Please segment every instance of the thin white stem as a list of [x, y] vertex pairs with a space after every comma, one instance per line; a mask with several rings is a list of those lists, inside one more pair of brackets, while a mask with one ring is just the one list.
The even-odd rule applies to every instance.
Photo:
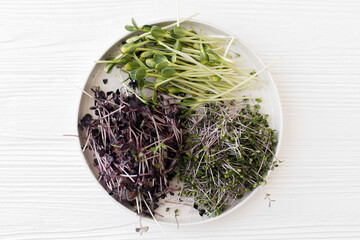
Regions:
[[91, 135], [89, 133], [89, 135], [84, 146], [82, 150], [83, 153], [88, 145], [89, 141]]
[[140, 215], [139, 202], [138, 197], [140, 196], [136, 196], [136, 202], [138, 215]]
[[[186, 18], [182, 19], [179, 20], [179, 24], [184, 22], [187, 21], [188, 21], [195, 17], [199, 15], [201, 13], [197, 12], [199, 13], [196, 13]], [[167, 26], [161, 28], [163, 29], [168, 29], [177, 25], [177, 23], [174, 23]], [[148, 34], [150, 34], [149, 32]]]
[[204, 35], [205, 37], [212, 38], [227, 39], [233, 39], [231, 38], [237, 39], [237, 37], [228, 35]]
[[135, 183], [134, 179], [126, 172], [124, 168], [120, 167], [120, 168], [125, 174], [125, 175], [129, 177], [131, 181]]
[[179, 4], [180, 6], [179, 1], [180, 0], [176, 0], [177, 14], [177, 27], [181, 26], [180, 25], [180, 7]]
[[136, 96], [139, 100], [145, 104], [147, 104], [147, 102], [145, 101], [137, 94], [125, 84], [126, 85], [123, 85], [126, 89]]
[[123, 106], [118, 109], [114, 111], [109, 113], [109, 114], [103, 116], [103, 117], [97, 119], [103, 119], [119, 111], [121, 111], [124, 106]]
[[221, 96], [231, 92], [237, 89], [241, 86], [245, 84], [256, 77], [256, 76], [262, 72], [263, 72], [269, 68], [271, 66], [280, 60], [282, 58], [280, 58], [276, 60], [271, 63], [259, 71], [255, 74], [251, 76], [247, 79], [230, 89], [224, 92], [213, 97], [213, 99], [217, 98]]
[[202, 100], [198, 100], [198, 102], [203, 103], [207, 102], [224, 101], [239, 100], [247, 99], [256, 98], [254, 97], [233, 97], [229, 98], [215, 98], [217, 99], [211, 98]]
[[219, 57], [225, 61], [229, 62], [230, 63], [234, 63], [234, 61], [227, 58], [223, 56], [219, 55]]
[[158, 41], [159, 44], [179, 55], [194, 63], [202, 68], [203, 68], [209, 71], [223, 79], [227, 82], [232, 86], [234, 86], [234, 84], [229, 80], [220, 74], [205, 66], [194, 59], [188, 55], [180, 51], [176, 50], [172, 48], [171, 48], [162, 42], [160, 41]]
[[227, 54], [235, 38], [233, 37], [232, 37], [228, 45], [227, 46], [227, 47], [223, 56], [226, 57]]
[[164, 84], [165, 83], [166, 83], [178, 77], [176, 76], [169, 78], [163, 81], [156, 84], [155, 83], [155, 88]]
[[166, 238], [169, 238], [159, 223], [153, 214], [145, 199], [143, 199], [143, 201], [148, 209], [153, 219], [158, 226], [162, 233]]

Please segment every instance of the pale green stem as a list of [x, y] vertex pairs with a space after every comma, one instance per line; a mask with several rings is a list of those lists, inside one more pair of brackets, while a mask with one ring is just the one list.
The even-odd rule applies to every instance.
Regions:
[[136, 61], [137, 62], [142, 66], [146, 68], [146, 69], [150, 69], [141, 61], [140, 60], [136, 55], [134, 52], [133, 56]]
[[204, 102], [220, 101], [229, 101], [234, 100], [247, 99], [251, 99], [256, 97], [248, 96], [246, 97], [241, 97], [225, 98], [218, 98], [214, 99], [212, 98], [204, 99], [200, 99], [199, 102], [206, 103]]
[[145, 104], [147, 104], [147, 101], [144, 100], [131, 89], [125, 84], [123, 86], [129, 91], [134, 94], [137, 98]]
[[188, 60], [205, 69], [213, 73], [226, 81], [231, 85], [234, 86], [234, 84], [229, 80], [211, 69], [210, 69], [202, 64], [198, 62], [191, 57], [184, 53], [177, 50], [173, 49], [169, 47], [165, 44], [160, 41], [158, 41], [159, 44], [174, 52], [183, 57], [188, 59]]
[[199, 84], [188, 81], [187, 80], [185, 84], [190, 85], [199, 90], [206, 91], [206, 90], [208, 91], [212, 91], [213, 93], [214, 89], [212, 89], [202, 84]]
[[223, 95], [231, 92], [238, 89], [240, 87], [248, 82], [254, 78], [259, 74], [262, 72], [263, 72], [268, 69], [268, 68], [279, 60], [280, 59], [278, 59], [274, 61], [267, 66], [263, 68], [255, 74], [250, 77], [237, 85], [230, 89], [224, 92], [213, 97], [212, 98], [214, 99], [219, 97]]
[[171, 81], [172, 80], [176, 79], [178, 76], [174, 76], [174, 77], [169, 78], [159, 83], [157, 83], [155, 84], [155, 88], [164, 84]]
[[185, 88], [180, 85], [177, 84], [173, 82], [171, 84], [178, 88], [183, 90], [187, 93], [191, 93], [191, 94], [200, 96], [204, 98], [205, 96], [202, 94], [198, 92], [193, 91], [189, 89]]

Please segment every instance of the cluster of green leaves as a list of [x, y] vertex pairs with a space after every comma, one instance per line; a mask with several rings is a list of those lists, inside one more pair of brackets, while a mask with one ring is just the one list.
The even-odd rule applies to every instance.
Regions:
[[[114, 58], [98, 62], [106, 63], [105, 70], [109, 73], [117, 66], [130, 77], [126, 78], [136, 82], [140, 91], [140, 96], [145, 103], [151, 101], [156, 103], [157, 96], [158, 92], [164, 93], [170, 96], [181, 100], [180, 104], [195, 108], [203, 103], [233, 99], [240, 99], [234, 92], [253, 86], [257, 82], [256, 74], [250, 73], [235, 66], [235, 62], [225, 56], [225, 48], [230, 41], [196, 33], [193, 29], [187, 29], [177, 26], [168, 30], [157, 26], [146, 25], [139, 27], [133, 18], [132, 25], [126, 25], [125, 28], [129, 31], [140, 31], [142, 34], [134, 36], [126, 40], [126, 43], [122, 45], [120, 55]], [[142, 93], [143, 88], [150, 88], [153, 92], [152, 99], [150, 99]]]
[[[176, 168], [177, 176], [184, 184], [182, 192], [185, 196], [193, 196], [196, 204], [203, 213], [214, 216], [218, 215], [241, 198], [248, 192], [252, 190], [265, 181], [264, 179], [269, 170], [272, 170], [278, 166], [278, 160], [274, 159], [274, 150], [277, 144], [276, 131], [270, 128], [267, 120], [268, 116], [259, 112], [260, 104], [251, 105], [244, 102], [244, 106], [239, 110], [234, 111], [232, 106], [227, 103], [209, 103], [205, 105], [205, 116], [199, 120], [190, 118], [183, 123], [183, 127], [189, 129], [185, 136], [185, 146], [183, 150], [183, 155]], [[262, 100], [257, 99], [258, 103]]]

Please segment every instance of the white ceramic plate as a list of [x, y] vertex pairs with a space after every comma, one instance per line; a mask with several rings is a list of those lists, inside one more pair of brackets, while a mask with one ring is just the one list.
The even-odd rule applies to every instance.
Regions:
[[[282, 111], [279, 96], [274, 82], [268, 71], [263, 71], [258, 77], [267, 82], [262, 88], [251, 91], [251, 95], [259, 97], [263, 100], [261, 107], [263, 113], [269, 114], [269, 123], [271, 127], [277, 130], [278, 136], [278, 145], [275, 151], [277, 156], [282, 137]], [[197, 211], [190, 206], [183, 204], [174, 204], [170, 203], [158, 204], [161, 206], [155, 211], [163, 215], [163, 217], [156, 215], [157, 220], [162, 223], [169, 224], [176, 224], [174, 213], [174, 209], [179, 209], [179, 215], [177, 218], [180, 225], [196, 224], [211, 221], [219, 218], [235, 210], [245, 203], [259, 189], [257, 188], [246, 195], [234, 206], [230, 208], [215, 218], [200, 217]], [[120, 75], [119, 69], [115, 68], [110, 75], [104, 72], [104, 64], [96, 64], [89, 76], [84, 87], [84, 91], [91, 93], [90, 89], [94, 86], [100, 86], [103, 91], [116, 90], [121, 86], [115, 75]], [[240, 54], [246, 61], [248, 66], [257, 71], [265, 67], [264, 63], [260, 59], [249, 47], [237, 38], [233, 43], [230, 50]], [[203, 34], [220, 35], [231, 35], [231, 34], [211, 25], [198, 21], [191, 20], [183, 23], [180, 25], [186, 28], [193, 27], [196, 31], [201, 29]], [[105, 59], [117, 56], [123, 41], [135, 35], [137, 33], [130, 33], [122, 38], [109, 48], [100, 59]], [[78, 117], [80, 119], [86, 114], [92, 112], [88, 109], [93, 105], [93, 100], [83, 93], [80, 103]], [[89, 168], [96, 179], [98, 178], [98, 173], [95, 167], [93, 167], [93, 156], [91, 150], [86, 150], [83, 155], [86, 162]], [[169, 25], [175, 21], [161, 21], [150, 25], [164, 26]], [[122, 205], [114, 199], [115, 207], [119, 206], [128, 211], [134, 212], [127, 206]], [[177, 202], [176, 195], [168, 197], [164, 200]], [[103, 84], [102, 80], [105, 78], [109, 79], [107, 84]], [[83, 132], [79, 131], [80, 139], [84, 136]], [[170, 207], [170, 211], [166, 212], [166, 207]], [[80, 140], [82, 146], [86, 141]], [[105, 195], [107, 192], [103, 186], [102, 186]]]

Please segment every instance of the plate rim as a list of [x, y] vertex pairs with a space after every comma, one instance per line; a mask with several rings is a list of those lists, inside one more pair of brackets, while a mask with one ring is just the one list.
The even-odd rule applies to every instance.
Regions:
[[[278, 108], [279, 116], [277, 116], [279, 124], [279, 129], [276, 129], [278, 136], [278, 141], [273, 159], [274, 162], [276, 158], [278, 158], [282, 143], [283, 133], [283, 115], [282, 104], [277, 86], [268, 69], [262, 73], [266, 74], [270, 84], [272, 84], [274, 89], [273, 94], [276, 98], [275, 100], [278, 104]], [[202, 221], [183, 223], [179, 224], [182, 226], [190, 226], [204, 224], [218, 220], [232, 213], [238, 209], [251, 199], [258, 191], [261, 185], [259, 185], [248, 194], [245, 199], [230, 208], [216, 217], [210, 217]], [[203, 20], [192, 19], [185, 22], [193, 22], [196, 24], [202, 24], [212, 28], [214, 28], [227, 34], [230, 36], [235, 36], [238, 38], [234, 41], [237, 41], [242, 44], [256, 59], [262, 67], [266, 66], [256, 52], [244, 41], [229, 31], [217, 25]], [[81, 147], [81, 142], [79, 136], [78, 140], [80, 152], [87, 169], [90, 174], [92, 179], [96, 184], [99, 187], [111, 198], [114, 203], [135, 216], [137, 214], [119, 202], [111, 196], [109, 196], [108, 192], [97, 180], [90, 168], [90, 163], [86, 159]], [[134, 31], [121, 36], [104, 51], [99, 59], [103, 59], [107, 55], [108, 51], [118, 43], [125, 40], [134, 34]], [[80, 136], [80, 131], [77, 127], [80, 118], [81, 104], [84, 95], [83, 91], [80, 95], [78, 103], [76, 129]], [[145, 24], [152, 25], [164, 24], [166, 22], [177, 22], [172, 17], [153, 21]], [[81, 89], [84, 90], [88, 82], [97, 66], [96, 62], [87, 77], [85, 79]], [[175, 226], [177, 225], [176, 223], [163, 221], [157, 218], [159, 224]], [[145, 216], [141, 219], [147, 222], [155, 223], [154, 219]], [[268, 170], [265, 180], [268, 179], [272, 171]]]

